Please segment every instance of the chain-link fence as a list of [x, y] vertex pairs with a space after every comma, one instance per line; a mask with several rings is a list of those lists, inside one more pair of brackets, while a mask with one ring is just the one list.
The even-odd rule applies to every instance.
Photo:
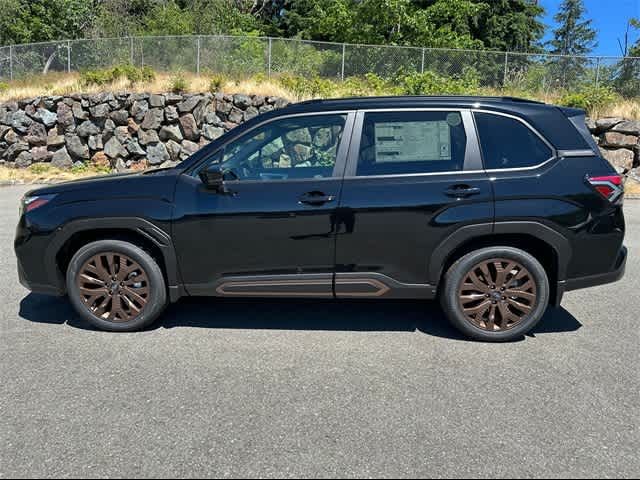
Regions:
[[391, 78], [399, 73], [428, 72], [447, 78], [472, 77], [481, 87], [539, 89], [572, 88], [586, 85], [609, 86], [627, 96], [640, 96], [640, 57], [566, 56], [505, 52], [371, 45], [344, 44], [263, 37], [217, 36], [147, 36], [137, 37], [64, 41], [0, 47], [0, 80], [17, 79], [54, 72], [67, 72], [106, 67], [117, 64], [128, 63], [138, 66], [148, 65], [159, 71], [215, 72], [238, 76], [261, 74], [268, 76], [286, 73], [340, 79], [374, 73], [384, 78]]

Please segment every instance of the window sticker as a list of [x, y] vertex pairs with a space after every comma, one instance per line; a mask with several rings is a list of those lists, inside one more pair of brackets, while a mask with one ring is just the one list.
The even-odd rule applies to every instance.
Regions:
[[450, 127], [448, 121], [389, 122], [375, 123], [375, 137], [376, 163], [392, 162], [451, 160], [451, 146]]

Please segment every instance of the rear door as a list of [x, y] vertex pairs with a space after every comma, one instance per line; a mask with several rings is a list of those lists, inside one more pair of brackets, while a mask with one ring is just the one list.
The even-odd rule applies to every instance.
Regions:
[[336, 267], [335, 292], [337, 297], [381, 297], [428, 298], [434, 295], [438, 277], [429, 266], [430, 257], [449, 235], [467, 224], [485, 224], [488, 234], [491, 230], [494, 214], [491, 182], [483, 169], [472, 115], [468, 109], [439, 109], [358, 111], [339, 206], [336, 215]]

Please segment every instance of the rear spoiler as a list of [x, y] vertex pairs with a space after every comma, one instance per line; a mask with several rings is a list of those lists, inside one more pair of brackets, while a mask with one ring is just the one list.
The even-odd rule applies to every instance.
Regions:
[[568, 118], [575, 117], [579, 116], [586, 117], [586, 111], [583, 109], [578, 108], [562, 107], [558, 107], [565, 115]]

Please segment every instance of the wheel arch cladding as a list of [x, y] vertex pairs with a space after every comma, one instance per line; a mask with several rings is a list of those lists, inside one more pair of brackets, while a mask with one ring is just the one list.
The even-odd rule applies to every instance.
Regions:
[[566, 271], [571, 253], [569, 242], [557, 232], [544, 225], [531, 222], [508, 222], [504, 224], [496, 224], [494, 229], [489, 225], [473, 225], [459, 229], [442, 242], [435, 250], [429, 265], [429, 280], [435, 284], [441, 285], [440, 279], [454, 262], [471, 251], [490, 246], [508, 246], [521, 249], [536, 257], [544, 267], [549, 279], [550, 287], [550, 302], [555, 302], [557, 293], [557, 281], [566, 279]]
[[64, 226], [58, 233], [47, 249], [46, 259], [51, 259], [46, 266], [50, 278], [63, 279], [70, 260], [78, 249], [85, 245], [94, 241], [108, 239], [124, 240], [141, 247], [149, 252], [158, 263], [163, 275], [172, 300], [180, 296], [181, 283], [178, 272], [174, 247], [169, 235], [157, 226], [147, 220], [138, 218], [115, 218], [111, 219], [89, 219], [74, 221]]

